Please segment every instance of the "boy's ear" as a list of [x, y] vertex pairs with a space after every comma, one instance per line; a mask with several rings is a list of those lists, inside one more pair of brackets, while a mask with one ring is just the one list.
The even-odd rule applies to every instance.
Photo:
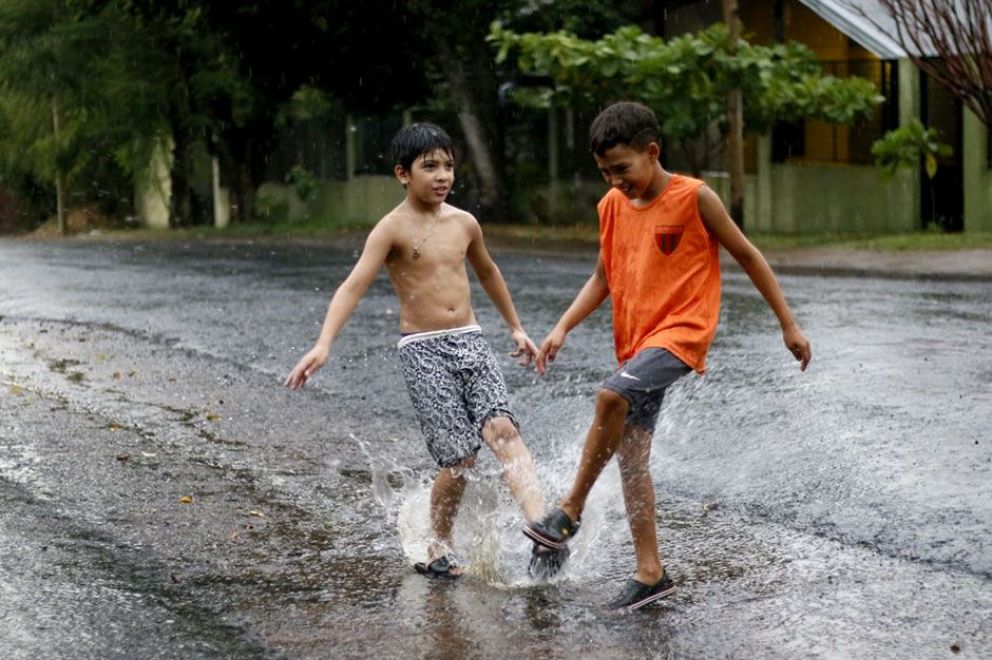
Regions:
[[402, 185], [406, 186], [409, 181], [409, 176], [404, 167], [398, 164], [394, 166], [394, 174], [399, 181]]
[[659, 143], [653, 141], [648, 144], [647, 148], [647, 152], [649, 156], [653, 159], [659, 159], [661, 150]]

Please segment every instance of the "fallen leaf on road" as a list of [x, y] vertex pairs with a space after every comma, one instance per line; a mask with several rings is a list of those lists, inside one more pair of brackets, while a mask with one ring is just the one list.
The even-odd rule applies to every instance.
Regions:
[[129, 454], [125, 453], [121, 453], [116, 456], [117, 460], [121, 462], [126, 462], [130, 458]]
[[12, 395], [16, 396], [20, 396], [22, 393], [22, 388], [17, 385], [11, 385], [10, 391]]
[[179, 503], [186, 504], [192, 504], [193, 502], [193, 497], [188, 495], [179, 498]]
[[220, 416], [216, 414], [206, 414], [206, 419], [211, 422], [212, 422], [216, 421], [220, 419]]

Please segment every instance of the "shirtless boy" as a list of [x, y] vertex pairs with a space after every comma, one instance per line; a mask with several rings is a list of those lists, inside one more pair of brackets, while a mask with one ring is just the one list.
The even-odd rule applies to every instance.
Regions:
[[[509, 407], [507, 392], [499, 367], [477, 323], [471, 301], [466, 261], [471, 265], [481, 285], [508, 326], [515, 349], [511, 354], [524, 366], [530, 365], [538, 351], [521, 324], [501, 272], [486, 249], [480, 223], [469, 213], [445, 203], [454, 183], [455, 158], [452, 140], [440, 127], [427, 123], [417, 123], [400, 130], [393, 139], [394, 174], [407, 190], [405, 199], [375, 225], [355, 266], [333, 295], [317, 342], [288, 375], [284, 384], [293, 389], [301, 388], [327, 361], [334, 340], [384, 264], [400, 303], [398, 353], [407, 387], [428, 450], [440, 468], [432, 488], [430, 513], [433, 536], [425, 562], [416, 564], [417, 571], [431, 577], [455, 577], [463, 572], [453, 552], [452, 528], [466, 484], [466, 470], [472, 467], [483, 441], [502, 465], [502, 476], [528, 522], [540, 520], [545, 510], [531, 455], [521, 439], [517, 423]], [[568, 552], [533, 546], [530, 574], [545, 578], [557, 571]]]

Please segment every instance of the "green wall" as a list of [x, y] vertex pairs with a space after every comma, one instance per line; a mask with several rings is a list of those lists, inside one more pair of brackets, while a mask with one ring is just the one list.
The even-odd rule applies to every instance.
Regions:
[[290, 185], [265, 182], [258, 191], [258, 207], [261, 215], [268, 210], [274, 221], [287, 220], [300, 220], [308, 217], [325, 218], [333, 225], [356, 224], [372, 224], [396, 207], [404, 198], [405, 190], [393, 176], [355, 176], [351, 181], [320, 181], [316, 199], [307, 205], [301, 202]]
[[987, 151], [988, 147], [987, 127], [968, 109], [964, 110], [963, 161], [964, 191], [964, 223], [965, 231], [992, 231], [992, 169], [989, 168]]
[[911, 232], [919, 227], [919, 195], [915, 171], [906, 171], [891, 179], [885, 179], [877, 168], [870, 166], [838, 166], [807, 164], [772, 164], [771, 168], [772, 214], [750, 223], [752, 228], [771, 233], [828, 233], [839, 232], [892, 233]]
[[[766, 178], [760, 175], [747, 175], [745, 191], [745, 230], [749, 232], [786, 234], [849, 233], [900, 233], [914, 231], [918, 226], [918, 187], [915, 183], [915, 172], [904, 172], [892, 180], [885, 180], [878, 169], [870, 166], [843, 166], [790, 163], [770, 165]], [[726, 203], [729, 198], [729, 179], [722, 175], [709, 175], [704, 178]]]

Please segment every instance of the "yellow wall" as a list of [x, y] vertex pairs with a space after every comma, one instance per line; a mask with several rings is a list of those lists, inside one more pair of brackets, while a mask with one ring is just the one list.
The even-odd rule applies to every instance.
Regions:
[[[783, 36], [786, 41], [797, 41], [809, 47], [821, 61], [833, 62], [833, 75], [844, 76], [848, 74], [847, 61], [851, 59], [878, 60], [875, 56], [851, 40], [797, 0], [786, 0], [783, 10]], [[805, 124], [805, 154], [795, 160], [818, 162], [847, 162], [849, 158], [850, 127], [809, 119]], [[744, 2], [741, 7], [741, 19], [744, 24], [746, 33], [757, 43], [770, 43], [774, 38], [774, 22], [771, 3], [762, 1]]]

